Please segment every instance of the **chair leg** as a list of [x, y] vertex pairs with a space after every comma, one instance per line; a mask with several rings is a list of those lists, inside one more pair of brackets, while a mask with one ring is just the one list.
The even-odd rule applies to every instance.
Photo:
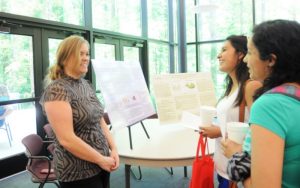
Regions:
[[7, 122], [6, 125], [7, 123], [7, 129], [9, 133], [11, 141], [13, 140], [12, 134], [11, 131], [10, 126]]
[[139, 177], [137, 177], [133, 170], [130, 168], [130, 171], [135, 179], [139, 181], [142, 179], [142, 175], [141, 168], [142, 167], [138, 166]]
[[165, 166], [165, 170], [171, 175], [175, 174], [173, 173], [173, 169], [174, 168], [170, 167], [170, 170], [166, 167]]
[[11, 139], [12, 141], [11, 136], [10, 129], [8, 124], [6, 122], [5, 124], [5, 130], [7, 134], [8, 139], [10, 147], [12, 146]]

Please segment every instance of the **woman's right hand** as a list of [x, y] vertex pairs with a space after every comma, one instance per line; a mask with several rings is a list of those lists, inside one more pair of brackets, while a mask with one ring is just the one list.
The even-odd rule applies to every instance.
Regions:
[[217, 138], [221, 136], [221, 132], [219, 127], [215, 126], [211, 126], [207, 127], [200, 127], [200, 132], [203, 136], [211, 138]]
[[102, 169], [108, 172], [111, 172], [114, 167], [116, 166], [116, 162], [114, 158], [112, 157], [104, 156], [103, 155], [101, 160], [98, 164]]

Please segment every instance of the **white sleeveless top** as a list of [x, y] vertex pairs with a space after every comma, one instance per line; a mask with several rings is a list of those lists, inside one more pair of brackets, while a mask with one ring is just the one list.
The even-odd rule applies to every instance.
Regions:
[[[237, 89], [229, 96], [225, 97], [221, 100], [219, 102], [217, 106], [217, 122], [218, 122], [216, 126], [219, 126], [221, 130], [226, 130], [226, 123], [229, 122], [234, 122], [232, 121], [238, 122], [239, 120], [239, 106], [234, 107], [235, 100], [237, 97], [238, 93], [238, 89]], [[216, 138], [215, 145], [214, 161], [216, 170], [219, 175], [227, 179], [229, 179], [226, 171], [228, 160], [223, 154], [222, 150], [221, 149], [221, 143], [222, 137], [218, 137], [220, 138]], [[245, 108], [245, 122], [248, 122], [249, 116], [249, 112], [247, 108]]]

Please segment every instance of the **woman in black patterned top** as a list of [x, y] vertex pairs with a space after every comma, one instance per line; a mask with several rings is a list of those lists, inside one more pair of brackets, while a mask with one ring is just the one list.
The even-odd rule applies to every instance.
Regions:
[[48, 83], [46, 88], [41, 98], [40, 103], [52, 127], [55, 134], [54, 168], [60, 184], [64, 188], [107, 188], [109, 184], [109, 177], [110, 173], [118, 168], [119, 164], [119, 158], [116, 146], [105, 122], [103, 118], [103, 108], [89, 82], [82, 77], [87, 73], [90, 58], [89, 55], [89, 44], [85, 39], [79, 36], [70, 36], [62, 41], [59, 46], [56, 54], [57, 62], [52, 66], [46, 79]]

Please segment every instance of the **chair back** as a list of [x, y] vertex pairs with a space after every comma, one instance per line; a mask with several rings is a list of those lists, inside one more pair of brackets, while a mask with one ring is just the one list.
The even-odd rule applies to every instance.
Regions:
[[54, 153], [55, 148], [54, 143], [54, 133], [50, 124], [48, 123], [49, 124], [45, 124], [43, 127], [44, 131], [46, 134], [46, 138], [49, 143], [48, 147], [47, 148], [47, 149], [50, 153], [52, 155], [48, 156], [52, 158]]
[[43, 188], [46, 182], [47, 183], [52, 183], [56, 185], [56, 187], [60, 187], [60, 185], [58, 184], [56, 175], [54, 173], [53, 166], [53, 162], [48, 156], [42, 155], [43, 145], [44, 143], [42, 139], [39, 135], [35, 134], [30, 134], [22, 139], [22, 142], [26, 148], [26, 154], [29, 160], [26, 166], [26, 169], [31, 173], [32, 177], [32, 181], [35, 183], [40, 183], [39, 188]]
[[40, 154], [43, 148], [43, 141], [41, 137], [39, 135], [35, 134], [31, 134], [27, 136], [22, 139], [22, 142], [26, 148], [27, 151], [30, 156], [35, 156]]
[[54, 135], [51, 125], [48, 123], [49, 124], [45, 124], [43, 127], [44, 130], [48, 139], [53, 139]]

